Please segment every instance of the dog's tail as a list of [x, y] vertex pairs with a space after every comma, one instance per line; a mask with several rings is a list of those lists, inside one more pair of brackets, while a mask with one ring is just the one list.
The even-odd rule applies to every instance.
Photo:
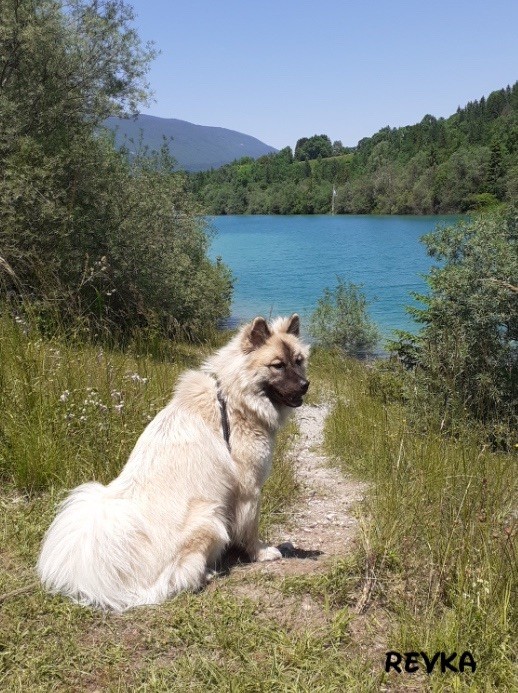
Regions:
[[127, 499], [114, 498], [105, 486], [95, 482], [89, 482], [75, 489], [62, 504], [56, 517], [45, 535], [37, 566], [38, 573], [45, 587], [52, 593], [61, 593], [81, 603], [122, 611], [135, 603], [135, 572], [141, 557], [132, 554], [140, 547], [144, 550], [148, 540], [143, 521], [138, 516], [134, 507]]

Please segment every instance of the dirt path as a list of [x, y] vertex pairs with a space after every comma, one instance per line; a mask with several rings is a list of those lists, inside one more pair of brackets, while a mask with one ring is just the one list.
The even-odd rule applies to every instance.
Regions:
[[[295, 412], [300, 433], [296, 440], [291, 452], [300, 488], [300, 494], [285, 523], [270, 531], [269, 541], [278, 546], [285, 557], [277, 561], [234, 565], [224, 583], [224, 589], [253, 600], [260, 606], [261, 612], [278, 621], [280, 628], [295, 629], [302, 628], [317, 631], [320, 627], [327, 628], [330, 616], [318, 601], [307, 593], [303, 595], [287, 595], [280, 585], [285, 577], [326, 573], [333, 560], [350, 552], [353, 539], [357, 532], [357, 522], [352, 513], [352, 506], [363, 497], [364, 486], [348, 478], [337, 469], [330, 466], [327, 457], [322, 454], [323, 427], [329, 406], [304, 405]], [[211, 588], [219, 588], [214, 583]]]
[[346, 555], [350, 549], [350, 545], [357, 531], [357, 521], [352, 514], [352, 506], [363, 497], [364, 485], [348, 478], [337, 469], [330, 466], [327, 458], [322, 452], [324, 422], [329, 410], [328, 405], [304, 405], [295, 412], [300, 433], [291, 452], [300, 488], [300, 495], [283, 525], [274, 528], [270, 535], [270, 541], [279, 547], [286, 557], [279, 561], [248, 565], [248, 571], [280, 575], [294, 575], [324, 570], [330, 559]]
[[287, 526], [276, 530], [274, 539], [291, 543], [297, 549], [322, 552], [321, 559], [345, 555], [357, 530], [357, 520], [351, 515], [352, 506], [362, 498], [364, 487], [359, 483], [348, 478], [336, 468], [330, 466], [327, 458], [322, 452], [324, 422], [329, 410], [328, 406], [304, 405], [295, 412], [300, 433], [292, 452], [297, 477], [301, 487], [301, 496], [289, 517]]

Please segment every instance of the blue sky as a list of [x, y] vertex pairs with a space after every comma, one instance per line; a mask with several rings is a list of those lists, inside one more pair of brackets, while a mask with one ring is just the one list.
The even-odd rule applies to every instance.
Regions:
[[142, 40], [154, 40], [161, 53], [154, 61], [149, 76], [155, 102], [141, 109], [143, 113], [186, 120], [199, 124], [225, 127], [249, 134], [275, 147], [293, 146], [300, 137], [324, 133], [348, 146], [388, 125], [395, 127], [419, 122], [426, 113], [446, 117], [468, 102], [518, 80], [518, 0], [412, 0], [322, 0], [311, 2], [300, 0], [219, 0], [127, 0], [137, 14], [135, 26]]

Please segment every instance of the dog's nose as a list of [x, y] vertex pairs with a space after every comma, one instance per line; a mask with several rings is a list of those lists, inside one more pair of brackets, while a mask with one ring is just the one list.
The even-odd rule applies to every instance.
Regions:
[[304, 395], [307, 392], [309, 387], [310, 381], [306, 380], [301, 380], [301, 391]]

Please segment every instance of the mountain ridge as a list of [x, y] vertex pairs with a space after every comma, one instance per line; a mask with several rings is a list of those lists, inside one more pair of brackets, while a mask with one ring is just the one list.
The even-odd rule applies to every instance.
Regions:
[[152, 150], [159, 150], [165, 141], [169, 142], [170, 151], [180, 168], [190, 172], [203, 171], [218, 168], [235, 160], [245, 157], [256, 159], [264, 155], [277, 153], [278, 150], [250, 135], [218, 126], [200, 125], [176, 118], [163, 118], [146, 114], [141, 114], [134, 118], [109, 117], [104, 123], [105, 127], [115, 133], [115, 143], [117, 147], [126, 146], [131, 150], [131, 142], [142, 144]]

